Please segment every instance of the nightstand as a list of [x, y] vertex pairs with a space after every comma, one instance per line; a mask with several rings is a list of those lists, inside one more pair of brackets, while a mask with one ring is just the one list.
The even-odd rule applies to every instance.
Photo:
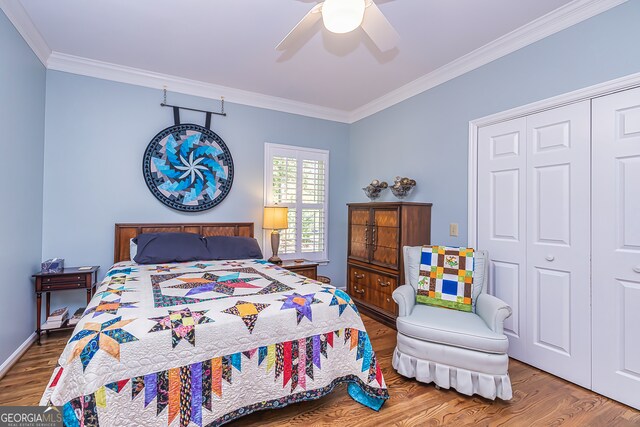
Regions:
[[317, 270], [318, 264], [313, 262], [305, 261], [301, 263], [297, 263], [291, 260], [284, 261], [280, 266], [288, 270], [317, 281]]
[[[50, 293], [56, 291], [76, 290], [81, 289], [86, 290], [87, 305], [95, 292], [97, 280], [97, 272], [100, 266], [92, 266], [90, 269], [82, 270], [73, 267], [64, 269], [61, 273], [39, 273], [32, 275], [35, 279], [35, 290], [37, 298], [37, 324], [36, 328], [37, 340], [38, 345], [40, 345], [41, 325], [41, 317], [42, 293], [45, 292], [46, 302], [46, 316], [49, 317], [50, 313]], [[49, 329], [47, 331], [70, 329], [76, 326], [62, 326], [61, 328]]]

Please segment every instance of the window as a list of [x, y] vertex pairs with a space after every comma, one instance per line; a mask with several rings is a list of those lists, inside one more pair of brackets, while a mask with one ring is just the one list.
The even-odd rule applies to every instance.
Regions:
[[[283, 259], [301, 258], [318, 261], [327, 261], [328, 209], [328, 167], [329, 151], [266, 143], [265, 149], [265, 205], [278, 205], [288, 207], [288, 230], [281, 230], [279, 256]], [[270, 232], [266, 232], [264, 247], [266, 252], [271, 250], [269, 236]]]

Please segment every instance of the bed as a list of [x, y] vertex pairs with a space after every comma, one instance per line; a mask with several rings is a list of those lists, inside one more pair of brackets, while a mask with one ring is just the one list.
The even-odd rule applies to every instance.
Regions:
[[137, 264], [129, 259], [130, 239], [143, 233], [185, 231], [207, 236], [253, 236], [253, 223], [195, 223], [191, 224], [117, 224], [115, 228], [114, 265], [109, 269], [63, 351], [40, 404], [61, 406], [65, 424], [71, 426], [129, 426], [133, 424], [143, 426], [216, 426], [258, 410], [283, 407], [291, 403], [319, 398], [329, 393], [339, 384], [346, 383], [350, 397], [377, 411], [389, 396], [380, 367], [356, 307], [346, 293], [334, 287], [306, 278], [260, 259], [212, 261], [205, 260], [163, 264]]

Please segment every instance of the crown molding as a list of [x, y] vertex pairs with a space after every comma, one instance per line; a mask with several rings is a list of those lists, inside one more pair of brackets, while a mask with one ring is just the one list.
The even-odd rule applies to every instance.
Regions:
[[409, 83], [349, 112], [244, 90], [232, 88], [155, 72], [51, 51], [49, 47], [18, 0], [0, 0], [0, 7], [4, 12], [40, 60], [49, 69], [55, 70], [158, 89], [167, 87], [170, 91], [218, 100], [222, 95], [229, 102], [350, 124], [362, 119], [489, 63], [497, 59], [621, 4], [629, 0], [575, 0]]
[[437, 69], [352, 111], [349, 122], [353, 123], [430, 89], [489, 63], [499, 58], [590, 18], [629, 0], [575, 0], [461, 57]]
[[50, 56], [47, 63], [47, 69], [60, 71], [157, 89], [162, 89], [166, 87], [168, 91], [214, 99], [219, 99], [222, 95], [228, 102], [262, 108], [339, 122], [347, 123], [349, 118], [349, 112], [267, 95], [179, 77], [121, 65], [70, 55], [54, 51]]
[[0, 0], [0, 8], [11, 22], [41, 62], [46, 66], [48, 58], [51, 54], [51, 50], [38, 30], [37, 30], [32, 21], [20, 2], [16, 0]]

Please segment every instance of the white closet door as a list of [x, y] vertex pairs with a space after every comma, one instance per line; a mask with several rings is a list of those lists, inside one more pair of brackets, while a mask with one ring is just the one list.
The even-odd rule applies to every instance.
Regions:
[[524, 319], [523, 307], [525, 303], [525, 294], [524, 290], [526, 269], [525, 256], [526, 247], [525, 228], [526, 145], [525, 141], [526, 121], [522, 118], [481, 128], [478, 135], [478, 222], [477, 233], [478, 249], [489, 250], [490, 264], [488, 292], [507, 302], [513, 308], [513, 315], [505, 321], [505, 333], [509, 338], [510, 343], [509, 354], [524, 361], [526, 355], [525, 342], [522, 336]]
[[593, 248], [592, 276], [593, 298], [593, 390], [629, 405], [640, 409], [640, 89], [633, 89], [593, 100], [593, 159], [592, 164], [593, 224], [592, 228]]
[[590, 246], [590, 100], [553, 109], [527, 117], [527, 280], [526, 333], [528, 344], [526, 362], [587, 388], [591, 386]]

